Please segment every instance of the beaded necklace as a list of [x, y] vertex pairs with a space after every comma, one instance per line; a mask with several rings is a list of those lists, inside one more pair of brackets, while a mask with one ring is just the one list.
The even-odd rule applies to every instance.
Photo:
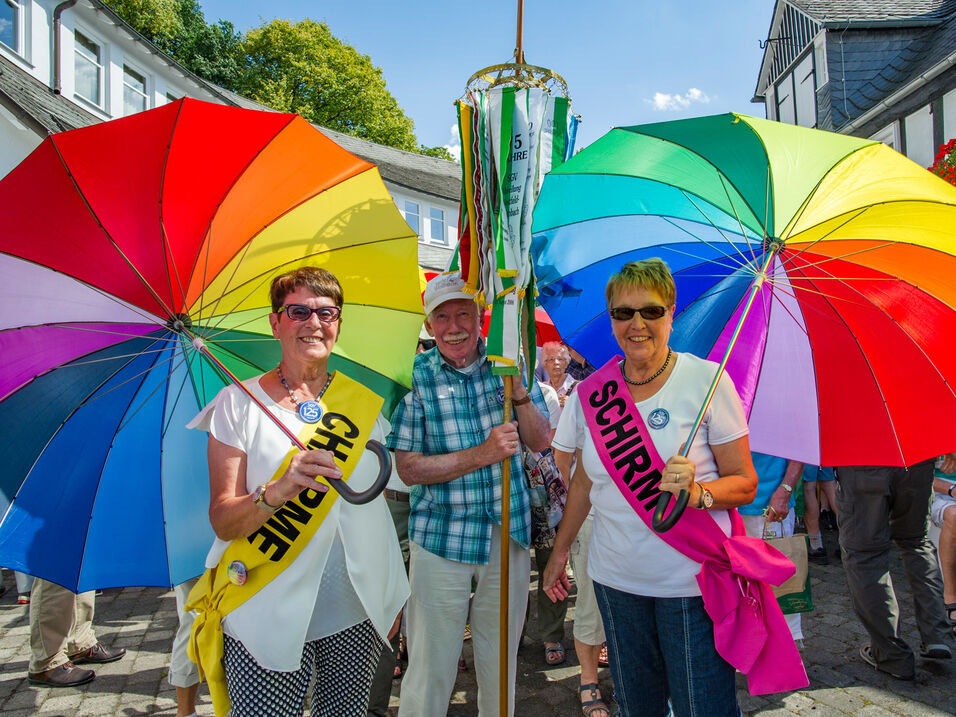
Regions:
[[322, 409], [318, 401], [326, 391], [332, 380], [332, 374], [329, 373], [326, 383], [313, 400], [308, 400], [300, 403], [296, 398], [295, 394], [285, 379], [281, 370], [281, 362], [276, 371], [279, 379], [288, 392], [290, 398], [297, 409], [298, 415], [303, 421], [311, 424], [318, 422], [322, 414]]
[[672, 354], [672, 351], [669, 347], [667, 356], [664, 363], [659, 370], [647, 379], [640, 381], [635, 381], [628, 378], [625, 372], [623, 359], [619, 364], [622, 376], [626, 383], [636, 386], [646, 385], [662, 374], [668, 365]]

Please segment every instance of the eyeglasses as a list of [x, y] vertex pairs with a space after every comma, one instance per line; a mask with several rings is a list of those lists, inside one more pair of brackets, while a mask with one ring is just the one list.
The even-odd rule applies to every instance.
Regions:
[[337, 306], [325, 306], [314, 308], [305, 305], [297, 304], [288, 304], [275, 313], [281, 313], [284, 311], [288, 318], [294, 321], [301, 322], [308, 321], [313, 313], [316, 314], [320, 322], [324, 324], [332, 324], [340, 318], [342, 309]]
[[657, 320], [663, 317], [666, 312], [666, 307], [662, 306], [647, 306], [642, 308], [624, 307], [617, 307], [609, 309], [608, 312], [612, 319], [618, 321], [628, 321], [632, 320], [635, 314], [639, 313], [644, 320]]

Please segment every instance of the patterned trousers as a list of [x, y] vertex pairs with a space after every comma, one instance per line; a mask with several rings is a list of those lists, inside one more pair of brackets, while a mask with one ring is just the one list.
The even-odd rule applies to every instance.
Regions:
[[291, 673], [261, 668], [239, 640], [224, 635], [224, 665], [231, 706], [231, 717], [293, 717], [303, 715], [306, 694], [311, 682], [310, 714], [319, 717], [365, 717], [368, 708], [369, 690], [383, 642], [370, 621], [367, 620], [340, 632], [305, 644], [299, 669]]

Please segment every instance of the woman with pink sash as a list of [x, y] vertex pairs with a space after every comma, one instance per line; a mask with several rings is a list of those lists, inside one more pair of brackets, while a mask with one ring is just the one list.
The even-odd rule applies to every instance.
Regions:
[[[800, 658], [768, 583], [779, 584], [795, 571], [792, 563], [761, 540], [746, 537], [736, 507], [753, 501], [758, 481], [750, 456], [747, 420], [731, 379], [723, 374], [687, 456], [678, 456], [713, 380], [718, 365], [668, 347], [677, 295], [673, 277], [660, 258], [628, 263], [606, 285], [607, 304], [614, 334], [623, 353], [580, 384], [566, 405], [553, 442], [554, 449], [577, 453], [577, 467], [570, 484], [567, 504], [543, 580], [552, 600], [565, 599], [570, 586], [565, 570], [569, 548], [592, 505], [594, 521], [588, 564], [606, 630], [616, 700], [622, 717], [668, 715], [669, 703], [675, 716], [733, 717], [740, 714], [736, 696], [735, 670], [746, 672], [753, 695], [794, 689], [809, 684]], [[676, 494], [682, 489], [690, 492], [689, 508], [672, 529], [659, 535], [649, 526], [660, 491]]]

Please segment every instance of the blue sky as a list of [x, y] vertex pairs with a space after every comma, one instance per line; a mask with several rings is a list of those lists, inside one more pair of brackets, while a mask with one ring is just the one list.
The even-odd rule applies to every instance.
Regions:
[[[762, 55], [758, 42], [766, 37], [774, 0], [659, 0], [593, 0], [589, 3], [560, 0], [525, 0], [524, 47], [526, 62], [551, 68], [567, 80], [575, 113], [582, 116], [578, 148], [594, 141], [612, 127], [732, 111], [764, 116], [763, 107], [750, 103]], [[272, 0], [268, 4], [237, 0], [199, 0], [208, 22], [226, 18], [242, 30], [275, 18], [294, 20], [306, 17], [326, 22], [335, 35], [369, 57], [382, 69], [390, 91], [413, 121], [419, 141], [429, 146], [457, 144], [453, 102], [462, 94], [466, 80], [479, 68], [508, 61], [515, 48], [516, 0], [485, 0], [481, 4], [455, 0], [369, 0], [326, 2], [299, 0]]]

